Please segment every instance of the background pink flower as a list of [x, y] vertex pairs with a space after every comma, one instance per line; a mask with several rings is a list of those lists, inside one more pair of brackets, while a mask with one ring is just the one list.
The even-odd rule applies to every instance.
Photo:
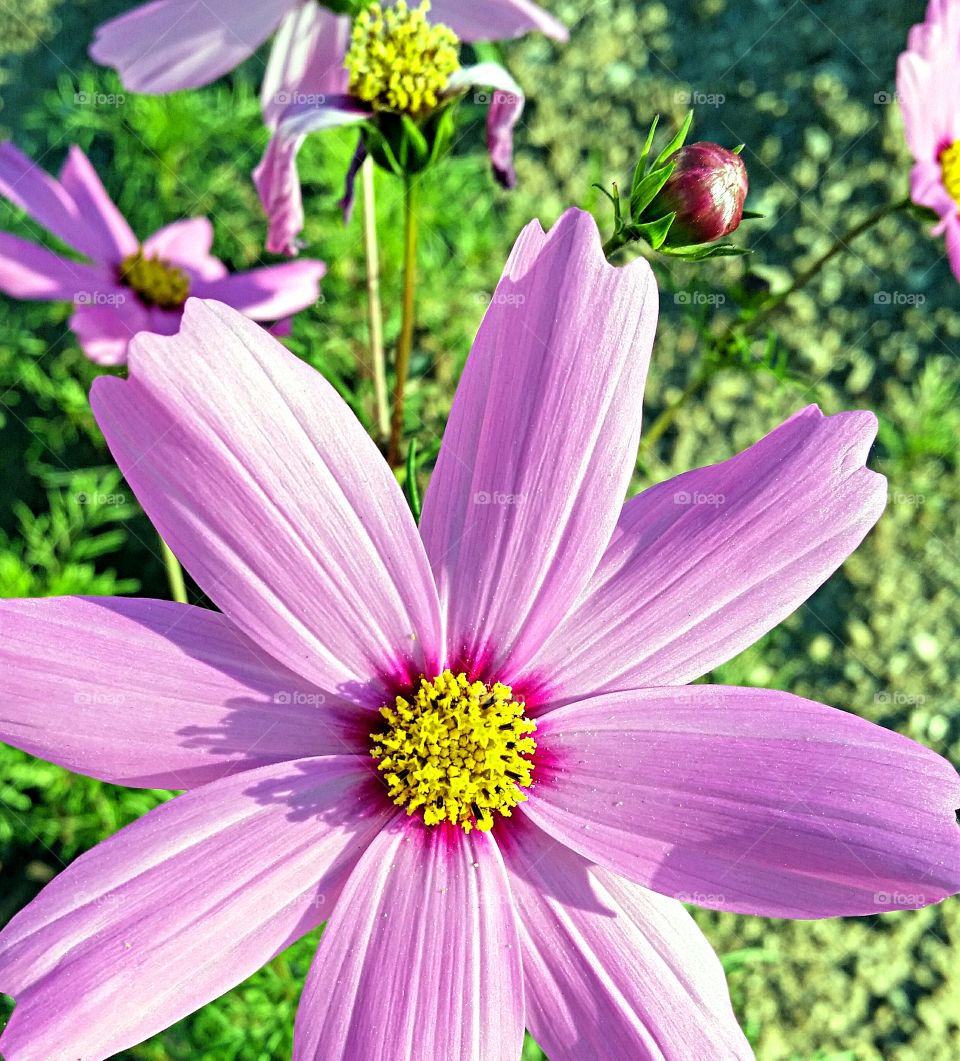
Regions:
[[[110, 782], [189, 789], [76, 860], [0, 933], [0, 987], [18, 1002], [0, 1045], [8, 1061], [103, 1058], [157, 1031], [236, 984], [292, 941], [329, 917], [297, 1016], [294, 1058], [518, 1060], [526, 1025], [555, 1061], [649, 1057], [747, 1059], [752, 1053], [732, 1014], [720, 965], [678, 900], [767, 917], [820, 917], [934, 903], [960, 887], [959, 779], [951, 765], [924, 747], [854, 716], [780, 691], [686, 684], [740, 651], [803, 602], [859, 543], [884, 508], [886, 481], [863, 466], [876, 427], [872, 415], [804, 409], [739, 456], [653, 487], [622, 505], [635, 462], [643, 391], [657, 313], [657, 290], [646, 262], [611, 268], [590, 216], [570, 210], [547, 235], [534, 222], [518, 238], [461, 378], [418, 531], [390, 468], [335, 390], [304, 363], [226, 306], [191, 301], [177, 337], [140, 336], [130, 380], [99, 379], [91, 400], [114, 455], [147, 512], [220, 612], [157, 601], [107, 598], [0, 601], [0, 734], [23, 749]], [[524, 802], [487, 832], [425, 825], [392, 803], [369, 755], [379, 707], [447, 666], [510, 685], [536, 724], [533, 783]]]
[[210, 254], [213, 231], [207, 218], [183, 219], [161, 229], [140, 243], [106, 191], [84, 152], [72, 145], [57, 181], [49, 176], [9, 142], [0, 145], [0, 194], [30, 215], [38, 223], [88, 260], [81, 263], [5, 232], [0, 232], [0, 290], [16, 298], [73, 302], [77, 306], [69, 324], [88, 357], [102, 366], [125, 363], [131, 338], [142, 331], [173, 335], [178, 329], [187, 295], [218, 299], [257, 321], [280, 321], [317, 301], [324, 263], [307, 259], [231, 274], [220, 260]]
[[925, 22], [912, 28], [908, 40], [908, 48], [899, 58], [897, 68], [897, 93], [904, 120], [907, 142], [915, 160], [911, 175], [911, 197], [915, 203], [930, 208], [941, 216], [933, 234], [944, 235], [950, 264], [956, 277], [960, 281], [960, 107], [957, 102], [960, 97], [960, 0], [930, 0]]
[[[339, 64], [343, 63], [350, 20], [311, 0], [154, 0], [100, 26], [90, 53], [100, 63], [117, 68], [126, 89], [148, 93], [165, 93], [210, 83], [247, 58], [276, 30], [263, 88], [264, 106], [268, 116], [276, 92], [296, 93], [308, 71], [316, 74], [340, 41]], [[472, 42], [509, 39], [536, 30], [562, 41], [569, 37], [566, 28], [531, 0], [432, 0], [432, 19], [449, 25], [463, 41]]]

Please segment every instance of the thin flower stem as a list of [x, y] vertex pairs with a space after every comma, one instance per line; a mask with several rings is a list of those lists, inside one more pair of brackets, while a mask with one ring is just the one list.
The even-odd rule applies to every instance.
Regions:
[[390, 416], [388, 399], [380, 290], [380, 271], [377, 232], [374, 175], [374, 166], [372, 158], [368, 156], [362, 164], [363, 212], [364, 236], [367, 277], [369, 338], [375, 405], [375, 424], [379, 442], [385, 443], [390, 434]]
[[172, 600], [179, 603], [188, 603], [183, 571], [179, 562], [163, 538], [158, 534], [159, 540], [164, 561]]
[[671, 425], [686, 402], [702, 390], [713, 376], [724, 367], [731, 339], [749, 336], [784, 304], [789, 297], [809, 284], [831, 260], [848, 247], [851, 242], [888, 216], [910, 206], [910, 197], [880, 207], [837, 239], [830, 248], [805, 270], [797, 275], [785, 290], [767, 300], [753, 317], [746, 320], [736, 319], [711, 342], [716, 355], [708, 360], [692, 378], [679, 397], [664, 410], [643, 435], [639, 452], [640, 459], [654, 445]]
[[690, 380], [680, 395], [658, 415], [649, 429], [643, 431], [638, 454], [638, 462], [644, 456], [666, 431], [670, 427], [686, 401], [700, 391], [718, 370], [720, 366], [715, 361], [703, 366], [696, 375]]
[[[766, 321], [789, 297], [809, 284], [831, 260], [848, 247], [851, 242], [888, 216], [910, 206], [912, 200], [908, 197], [880, 207], [837, 239], [830, 248], [805, 270], [797, 275], [785, 290], [767, 300], [754, 317], [745, 322], [738, 329], [736, 321], [728, 330], [729, 335], [737, 334], [748, 335], [755, 331], [758, 325]], [[726, 332], [721, 338], [726, 338]]]
[[418, 222], [418, 186], [414, 178], [407, 176], [405, 180], [404, 197], [404, 256], [401, 330], [396, 353], [394, 398], [388, 454], [388, 463], [394, 468], [399, 466], [401, 459], [400, 453], [403, 430], [404, 394], [412, 350], [414, 326], [417, 240]]

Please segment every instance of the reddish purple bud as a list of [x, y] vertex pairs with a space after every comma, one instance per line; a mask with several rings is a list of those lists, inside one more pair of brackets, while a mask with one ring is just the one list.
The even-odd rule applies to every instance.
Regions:
[[644, 213], [652, 218], [676, 211], [676, 216], [666, 241], [669, 246], [697, 245], [717, 240], [733, 232], [741, 222], [748, 185], [746, 166], [739, 155], [714, 143], [701, 142], [683, 146], [666, 161], [676, 163], [676, 169]]

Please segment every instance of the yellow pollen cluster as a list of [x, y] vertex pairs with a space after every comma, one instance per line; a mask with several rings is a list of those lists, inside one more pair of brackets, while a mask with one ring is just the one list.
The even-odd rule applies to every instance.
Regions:
[[942, 171], [942, 177], [944, 188], [954, 201], [960, 206], [960, 140], [954, 142], [942, 151], [939, 159]]
[[398, 112], [417, 118], [435, 109], [451, 75], [459, 68], [457, 35], [445, 25], [430, 25], [426, 16], [430, 8], [428, 0], [412, 11], [403, 0], [385, 11], [375, 3], [357, 16], [353, 27], [351, 45], [345, 60], [349, 75], [349, 89], [352, 95], [370, 104], [374, 109]]
[[395, 707], [385, 706], [379, 710], [387, 725], [383, 731], [371, 735], [371, 753], [388, 784], [390, 798], [410, 815], [422, 807], [424, 824], [433, 825], [448, 821], [465, 829], [491, 830], [495, 811], [509, 818], [512, 808], [528, 798], [521, 790], [531, 784], [533, 765], [529, 758], [537, 746], [532, 736], [536, 724], [524, 716], [524, 705], [513, 700], [511, 688], [498, 682], [489, 687], [480, 681], [469, 682], [465, 675], [447, 670], [431, 681], [423, 677], [412, 702], [398, 696]]
[[183, 270], [162, 259], [146, 257], [141, 249], [125, 257], [120, 264], [119, 275], [121, 282], [134, 290], [146, 304], [169, 310], [181, 309], [189, 294], [189, 277]]

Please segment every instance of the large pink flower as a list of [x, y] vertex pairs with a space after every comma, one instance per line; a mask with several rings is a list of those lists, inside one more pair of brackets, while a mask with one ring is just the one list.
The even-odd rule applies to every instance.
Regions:
[[[315, 50], [325, 53], [349, 25], [349, 19], [334, 14], [315, 0], [156, 0], [99, 26], [90, 54], [97, 62], [116, 68], [128, 90], [160, 94], [204, 85], [221, 76], [250, 56], [276, 30], [264, 91], [265, 104], [279, 88], [276, 79], [284, 72], [286, 91], [298, 91], [301, 83], [290, 75], [303, 74], [316, 59]], [[470, 42], [508, 39], [537, 30], [559, 40], [567, 40], [566, 28], [531, 0], [432, 0], [434, 18], [452, 27], [461, 39]]]
[[535, 222], [521, 234], [470, 354], [417, 529], [389, 468], [342, 400], [320, 376], [239, 315], [215, 303], [190, 302], [178, 337], [139, 336], [130, 380], [99, 379], [92, 401], [114, 455], [153, 521], [221, 612], [153, 600], [68, 598], [0, 602], [0, 733], [15, 746], [113, 783], [190, 789], [77, 859], [0, 933], [0, 985], [18, 1004], [0, 1045], [7, 1061], [103, 1058], [152, 1034], [236, 984], [297, 937], [330, 918], [302, 995], [294, 1057], [517, 1061], [526, 1025], [554, 1059], [751, 1057], [731, 1010], [720, 966], [678, 899], [732, 911], [804, 919], [934, 903], [960, 887], [959, 780], [952, 766], [927, 749], [849, 714], [781, 692], [685, 684], [744, 648], [798, 606], [858, 544], [882, 511], [886, 482], [863, 466], [876, 424], [867, 412], [826, 417], [810, 406], [737, 457], [649, 489], [622, 507], [638, 441], [642, 394], [657, 312], [657, 290], [645, 261], [616, 270], [605, 262], [593, 220], [572, 210], [546, 236]]
[[925, 22], [913, 27], [908, 38], [908, 48], [899, 58], [897, 68], [897, 92], [904, 119], [906, 139], [915, 161], [911, 174], [911, 196], [914, 202], [933, 210], [941, 217], [933, 234], [944, 234], [950, 263], [956, 277], [960, 280], [960, 108], [956, 105], [960, 92], [960, 0], [930, 0]]
[[231, 306], [255, 321], [279, 321], [274, 333], [285, 331], [288, 317], [317, 301], [324, 263], [308, 259], [231, 274], [220, 260], [210, 254], [213, 231], [207, 218], [184, 219], [164, 227], [140, 243], [106, 191], [86, 155], [73, 145], [57, 181], [49, 176], [9, 142], [0, 144], [0, 194], [89, 261], [75, 261], [8, 233], [0, 232], [0, 291], [19, 299], [72, 301], [76, 307], [69, 323], [88, 358], [101, 365], [125, 364], [131, 339], [140, 331], [168, 335], [178, 331], [187, 295], [216, 299]]

